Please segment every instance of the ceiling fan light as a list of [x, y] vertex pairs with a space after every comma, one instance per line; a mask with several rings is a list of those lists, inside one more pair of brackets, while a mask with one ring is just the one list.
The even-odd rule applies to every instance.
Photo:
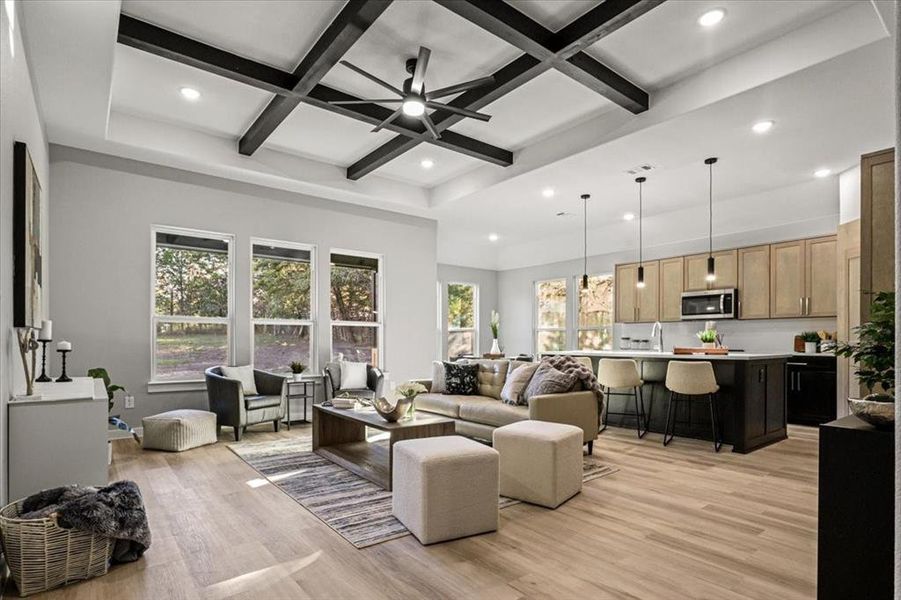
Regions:
[[425, 111], [425, 103], [419, 98], [412, 97], [405, 100], [402, 106], [403, 113], [408, 116], [415, 117], [423, 115]]

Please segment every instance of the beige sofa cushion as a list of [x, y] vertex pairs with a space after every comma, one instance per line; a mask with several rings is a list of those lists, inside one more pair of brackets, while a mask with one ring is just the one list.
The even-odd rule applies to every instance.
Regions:
[[479, 382], [479, 395], [499, 399], [507, 376], [510, 361], [504, 360], [481, 359], [475, 360], [459, 361], [471, 364], [477, 364], [479, 368], [478, 378]]
[[505, 404], [492, 398], [470, 397], [464, 397], [465, 399], [460, 406], [459, 418], [465, 420], [497, 427], [529, 419], [529, 409], [525, 406], [516, 406]]
[[460, 406], [464, 401], [480, 397], [474, 396], [453, 395], [436, 393], [426, 393], [417, 395], [414, 402], [415, 410], [420, 410], [455, 418], [459, 418]]

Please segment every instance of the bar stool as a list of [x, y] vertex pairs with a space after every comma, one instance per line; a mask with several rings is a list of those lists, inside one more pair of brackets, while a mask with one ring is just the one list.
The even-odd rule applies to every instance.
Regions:
[[[643, 383], [640, 377], [636, 361], [629, 359], [604, 359], [599, 360], [597, 379], [608, 398], [602, 416], [602, 425], [600, 432], [607, 429], [607, 418], [609, 414], [635, 417], [638, 437], [642, 438], [647, 432], [647, 420], [645, 415], [643, 398], [641, 388]], [[628, 412], [618, 412], [610, 413], [609, 408], [609, 396], [625, 396], [634, 398], [635, 409], [634, 413]], [[631, 389], [631, 392], [612, 392], [611, 389]]]
[[[663, 442], [664, 446], [668, 445], [674, 437], [676, 420], [674, 410], [677, 402], [687, 401], [689, 409], [689, 424], [692, 397], [705, 396], [709, 404], [715, 452], [719, 451], [722, 445], [718, 424], [716, 401], [715, 395], [719, 389], [713, 369], [712, 363], [708, 361], [670, 361], [668, 365], [665, 384], [670, 393], [667, 409], [667, 416]], [[672, 432], [669, 431], [672, 422]]]

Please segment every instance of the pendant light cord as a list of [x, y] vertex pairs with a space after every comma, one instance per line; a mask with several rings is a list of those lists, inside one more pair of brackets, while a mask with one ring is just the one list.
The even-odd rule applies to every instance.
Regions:
[[709, 256], [713, 257], [712, 256], [712, 184], [712, 172], [713, 164], [711, 161], [708, 166], [709, 166]]
[[643, 181], [639, 181], [639, 264], [641, 267], [643, 256], [642, 252], [643, 242], [643, 200], [642, 191]]
[[583, 274], [587, 274], [587, 201], [588, 197], [583, 195]]

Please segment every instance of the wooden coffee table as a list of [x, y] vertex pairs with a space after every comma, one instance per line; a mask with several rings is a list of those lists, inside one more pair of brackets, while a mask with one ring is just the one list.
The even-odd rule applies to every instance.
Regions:
[[[319, 405], [313, 405], [313, 452], [390, 491], [392, 487], [393, 446], [395, 442], [408, 439], [455, 435], [455, 422], [447, 417], [418, 413], [411, 419], [390, 423], [386, 421], [372, 408], [341, 409]], [[370, 442], [366, 440], [366, 426], [389, 433], [389, 439]]]

